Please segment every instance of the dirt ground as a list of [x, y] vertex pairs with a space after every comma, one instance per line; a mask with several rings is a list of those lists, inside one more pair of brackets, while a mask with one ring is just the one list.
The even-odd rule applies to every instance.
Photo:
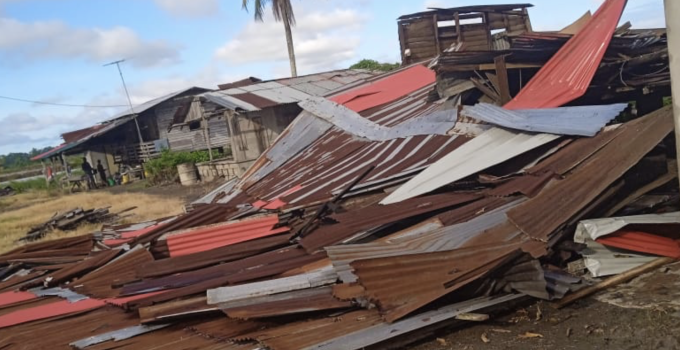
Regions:
[[142, 193], [150, 195], [178, 198], [184, 202], [189, 203], [205, 195], [221, 184], [219, 181], [198, 184], [193, 186], [184, 186], [178, 183], [167, 185], [147, 187], [145, 181], [140, 181], [129, 185], [125, 185], [105, 188], [96, 191], [106, 191], [114, 194], [127, 193]]
[[453, 349], [468, 350], [505, 350], [572, 349], [585, 350], [608, 349], [617, 350], [650, 349], [680, 349], [680, 262], [639, 277], [629, 283], [614, 287], [590, 298], [581, 300], [570, 306], [560, 310], [555, 309], [549, 302], [539, 302], [493, 318], [489, 321], [464, 327], [439, 331], [434, 337], [408, 347], [415, 350]]

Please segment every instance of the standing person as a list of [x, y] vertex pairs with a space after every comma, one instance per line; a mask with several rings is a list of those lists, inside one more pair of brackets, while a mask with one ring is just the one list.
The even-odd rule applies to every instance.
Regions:
[[96, 188], [95, 180], [93, 174], [93, 170], [92, 166], [88, 163], [86, 158], [84, 156], [83, 158], [83, 162], [81, 166], [81, 167], [83, 171], [87, 177], [88, 186], [91, 190], [92, 189]]
[[99, 173], [100, 178], [103, 185], [103, 186], [107, 186], [107, 178], [105, 169], [102, 164], [101, 161], [102, 160], [97, 160], [97, 164], [96, 168], [98, 173]]

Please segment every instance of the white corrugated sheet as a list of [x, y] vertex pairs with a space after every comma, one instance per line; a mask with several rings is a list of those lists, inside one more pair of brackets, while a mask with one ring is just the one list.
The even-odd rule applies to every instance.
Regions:
[[594, 241], [599, 238], [613, 233], [631, 224], [675, 224], [680, 223], [680, 212], [671, 212], [673, 213], [654, 214], [586, 220], [579, 222], [574, 237], [574, 242], [587, 244], [587, 249], [582, 253], [584, 260], [586, 266], [593, 276], [597, 277], [618, 274], [639, 266], [658, 258], [657, 256], [639, 254], [608, 247]]
[[558, 138], [558, 135], [546, 134], [531, 134], [496, 128], [492, 128], [458, 148], [430, 166], [421, 173], [400, 187], [387, 197], [381, 201], [381, 204], [392, 204], [427, 193], [498, 164], [543, 145]]
[[474, 106], [465, 106], [461, 112], [461, 116], [472, 118], [500, 126], [512, 129], [533, 132], [538, 132], [564, 135], [593, 136], [599, 132], [606, 124], [615, 118], [626, 108], [627, 104], [566, 107], [528, 110], [508, 110], [501, 107], [486, 103], [481, 103]]

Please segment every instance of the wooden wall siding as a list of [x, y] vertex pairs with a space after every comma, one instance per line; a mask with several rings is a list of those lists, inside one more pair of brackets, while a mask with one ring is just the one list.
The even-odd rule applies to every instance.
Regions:
[[[169, 145], [171, 150], [182, 151], [203, 150], [208, 148], [202, 127], [194, 130], [190, 130], [190, 126], [186, 125], [181, 127], [174, 127], [167, 135]], [[224, 117], [219, 118], [215, 117], [208, 120], [208, 124], [211, 144], [211, 148], [226, 147], [231, 146], [228, 128]]]
[[[173, 123], [174, 117], [178, 109], [181, 108], [182, 102], [170, 100], [160, 105], [155, 109], [156, 119], [158, 123], [159, 135], [159, 139], [167, 139], [171, 150], [184, 151], [203, 150], [208, 148], [204, 136], [203, 127], [192, 131], [188, 125], [169, 128]], [[224, 117], [215, 117], [208, 120], [208, 126], [210, 130], [210, 136], [211, 146], [214, 148], [230, 146], [229, 131]]]
[[232, 137], [232, 152], [235, 162], [241, 162], [254, 160], [271, 145], [272, 145], [280, 134], [294, 119], [302, 110], [295, 104], [276, 106], [259, 111], [249, 112], [237, 115], [230, 115], [228, 123]]
[[[407, 19], [399, 21], [398, 27], [402, 60], [403, 64], [410, 64], [433, 58], [444, 50], [461, 41], [464, 43], [463, 49], [467, 51], [493, 50], [496, 45], [490, 31], [504, 30], [511, 35], [518, 34], [532, 30], [526, 10], [501, 13], [476, 13], [458, 14], [442, 12], [433, 12], [431, 16]], [[458, 33], [457, 26], [451, 23], [458, 17], [460, 21], [460, 33]], [[481, 21], [483, 23], [469, 23], [470, 20]], [[405, 55], [406, 49], [410, 50], [410, 56]]]

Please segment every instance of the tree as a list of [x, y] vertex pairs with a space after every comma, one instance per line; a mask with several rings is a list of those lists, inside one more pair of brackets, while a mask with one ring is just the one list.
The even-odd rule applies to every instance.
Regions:
[[383, 71], [385, 72], [394, 70], [400, 67], [400, 63], [381, 63], [375, 60], [369, 59], [362, 59], [362, 60], [354, 64], [349, 67], [351, 69], [363, 69], [375, 71]]
[[[263, 17], [264, 9], [269, 2], [271, 4], [274, 17], [277, 22], [283, 22], [285, 31], [287, 45], [292, 77], [297, 77], [297, 72], [291, 26], [295, 26], [295, 19], [292, 7], [291, 0], [254, 0], [254, 14], [255, 20], [263, 21]], [[242, 4], [242, 8], [247, 11], [250, 0], [243, 0]]]

